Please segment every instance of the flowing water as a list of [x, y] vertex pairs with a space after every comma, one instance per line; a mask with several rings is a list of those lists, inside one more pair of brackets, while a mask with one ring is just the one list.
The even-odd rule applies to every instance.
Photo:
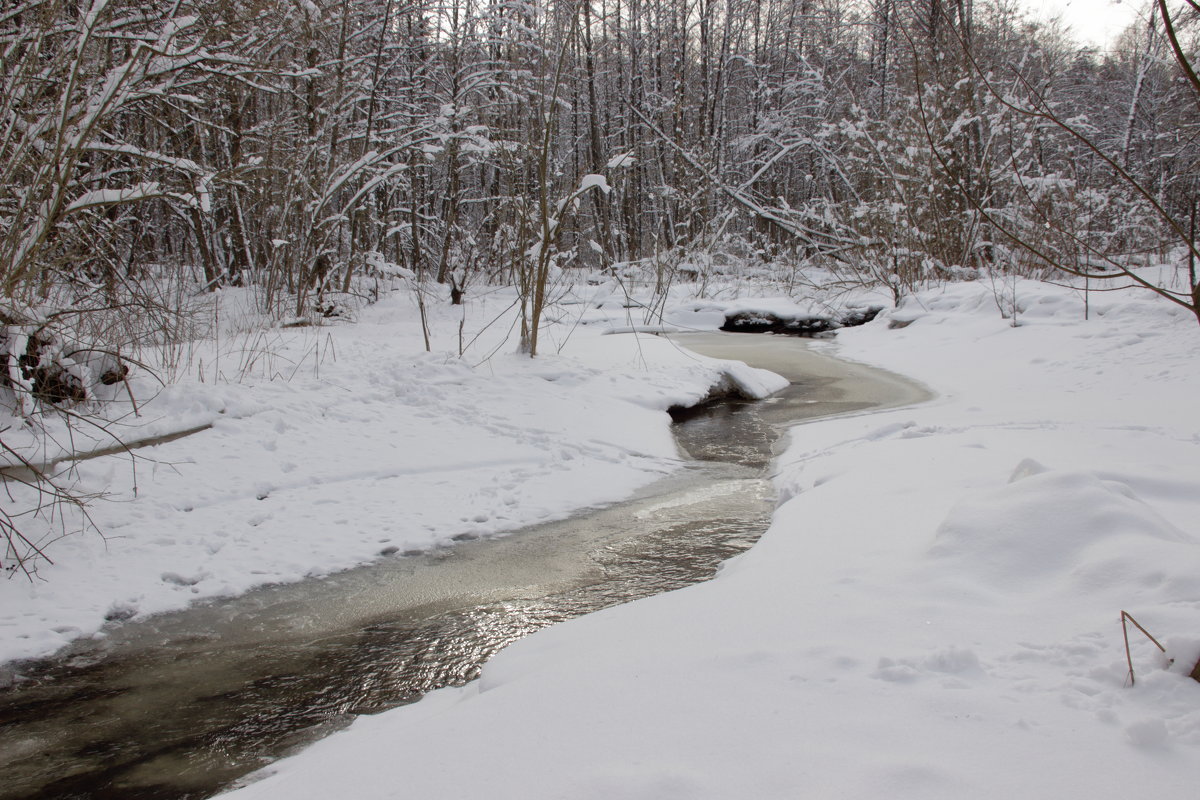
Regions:
[[69, 798], [203, 798], [282, 755], [348, 723], [355, 714], [376, 712], [414, 701], [430, 690], [473, 680], [488, 657], [513, 641], [552, 623], [708, 579], [722, 561], [749, 547], [766, 530], [773, 505], [767, 468], [786, 424], [860, 409], [916, 402], [924, 392], [894, 376], [815, 355], [797, 338], [691, 333], [676, 340], [703, 354], [738, 359], [779, 372], [794, 382], [789, 389], [761, 403], [730, 399], [675, 414], [677, 439], [691, 459], [681, 471], [654, 484], [629, 501], [491, 540], [468, 541], [430, 552], [402, 554], [327, 578], [267, 588], [175, 613], [111, 626], [103, 638], [83, 641], [50, 660], [16, 665], [21, 679], [0, 695], [0, 799]]

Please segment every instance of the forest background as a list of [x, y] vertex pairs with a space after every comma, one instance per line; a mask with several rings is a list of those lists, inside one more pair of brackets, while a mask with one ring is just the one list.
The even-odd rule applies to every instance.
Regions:
[[[884, 285], [895, 300], [930, 282], [985, 279], [1000, 287], [1019, 278], [1109, 280], [1115, 275], [1200, 314], [1195, 258], [1200, 81], [1192, 68], [1200, 6], [1155, 0], [1107, 52], [1076, 45], [1060, 28], [1030, 21], [1016, 0], [570, 0], [534, 3], [475, 0], [150, 0], [32, 0], [5, 4], [0, 16], [0, 368], [13, 418], [4, 442], [43, 411], [85, 409], [103, 386], [119, 388], [149, 348], [163, 353], [206, 334], [213, 316], [195, 313], [221, 287], [247, 287], [265, 318], [287, 325], [345, 316], [397, 285], [413, 290], [423, 319], [428, 302], [454, 302], [485, 285], [517, 288], [521, 350], [536, 355], [541, 318], [561, 277], [599, 273], [647, 281], [659, 297], [677, 280], [696, 282], [766, 264], [795, 292], [812, 266], [851, 286]], [[10, 461], [51, 500], [70, 499], [28, 455], [4, 443]], [[21, 537], [19, 521], [5, 517], [7, 538]], [[1146, 264], [1170, 266], [1148, 277]]]

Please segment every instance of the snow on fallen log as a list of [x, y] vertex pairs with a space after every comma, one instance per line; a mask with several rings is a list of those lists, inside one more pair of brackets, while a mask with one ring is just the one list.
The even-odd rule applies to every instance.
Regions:
[[722, 368], [725, 376], [732, 386], [732, 390], [748, 399], [762, 400], [780, 391], [788, 386], [789, 382], [786, 378], [768, 370], [752, 367], [742, 362], [728, 361], [723, 364]]

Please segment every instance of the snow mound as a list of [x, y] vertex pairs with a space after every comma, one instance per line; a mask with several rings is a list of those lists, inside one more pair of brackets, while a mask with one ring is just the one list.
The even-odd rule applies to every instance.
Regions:
[[1165, 657], [1170, 665], [1170, 671], [1177, 674], [1190, 676], [1192, 672], [1200, 663], [1200, 639], [1188, 637], [1173, 637], [1167, 641]]
[[789, 386], [789, 380], [769, 370], [751, 367], [742, 362], [728, 361], [723, 362], [722, 366], [725, 376], [739, 393], [749, 399], [762, 400]]
[[1014, 480], [1003, 487], [958, 503], [939, 526], [931, 555], [956, 561], [967, 576], [981, 579], [996, 587], [1014, 590], [1051, 588], [1067, 581], [1075, 591], [1158, 586], [1168, 582], [1167, 570], [1175, 570], [1183, 563], [1200, 564], [1200, 551], [1194, 540], [1137, 497], [1127, 485], [1080, 471], [1032, 471], [1026, 463]]

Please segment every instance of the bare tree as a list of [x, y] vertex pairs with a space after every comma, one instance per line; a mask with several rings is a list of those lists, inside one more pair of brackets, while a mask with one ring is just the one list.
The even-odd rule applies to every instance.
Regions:
[[[1043, 267], [1090, 280], [1124, 279], [1192, 312], [1200, 323], [1200, 290], [1194, 264], [1198, 255], [1195, 225], [1196, 187], [1182, 197], [1169, 191], [1159, 176], [1138, 167], [1131, 154], [1137, 108], [1146, 102], [1145, 87], [1155, 46], [1149, 43], [1139, 55], [1133, 87], [1120, 126], [1120, 135], [1107, 144], [1094, 123], [1068, 112], [1045, 89], [1034, 84], [1028, 75], [1015, 70], [1009, 79], [1021, 90], [1018, 96], [963, 48], [981, 82], [1004, 109], [1053, 133], [1058, 151], [1095, 163], [1101, 180], [1107, 179], [1108, 187], [1104, 192], [1060, 171], [1051, 170], [1042, 176], [1023, 175], [1016, 161], [1011, 162], [1018, 191], [1013, 203], [1022, 202], [1032, 225], [1018, 223], [1013, 214], [997, 207], [962, 181], [957, 184], [963, 195], [1002, 238]], [[1200, 84], [1193, 67], [1193, 57], [1180, 42], [1180, 19], [1163, 0], [1156, 0], [1155, 12], [1150, 18], [1148, 36], [1164, 35], [1170, 43], [1174, 67], [1189, 89], [1188, 118], [1179, 122], [1193, 131], [1200, 122]], [[1111, 247], [1113, 230], [1121, 224], [1143, 247], [1166, 255], [1172, 245], [1185, 254], [1186, 274], [1180, 262], [1173, 277], [1162, 280], [1139, 269], [1141, 263], [1127, 256], [1130, 242], [1126, 237], [1118, 253]], [[1081, 220], [1093, 221], [1095, 209], [1108, 205], [1121, 209], [1109, 217], [1107, 226], [1081, 225]], [[1193, 24], [1200, 14], [1200, 6], [1190, 0], [1184, 25]], [[1189, 141], [1177, 157], [1195, 159], [1194, 146]], [[1132, 233], [1129, 223], [1140, 219], [1140, 229]], [[934, 148], [940, 160], [948, 158], [945, 151]], [[1038, 227], [1047, 233], [1030, 235]], [[1162, 27], [1156, 33], [1155, 15]]]

